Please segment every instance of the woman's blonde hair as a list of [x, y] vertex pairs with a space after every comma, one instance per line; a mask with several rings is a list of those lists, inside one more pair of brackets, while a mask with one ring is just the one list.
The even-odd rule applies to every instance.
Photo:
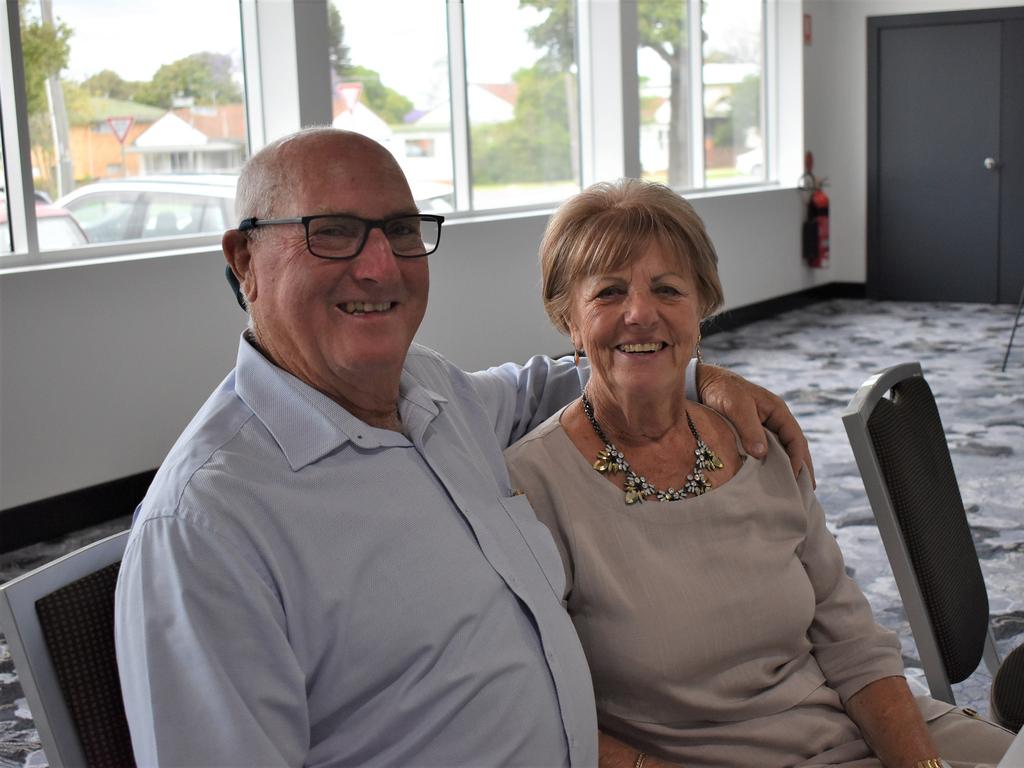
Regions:
[[662, 184], [633, 179], [596, 183], [563, 203], [549, 221], [541, 243], [542, 293], [545, 310], [556, 328], [567, 334], [572, 288], [579, 279], [595, 274], [616, 271], [631, 263], [653, 244], [658, 244], [693, 275], [699, 293], [701, 318], [709, 316], [722, 304], [723, 295], [717, 271], [717, 255], [701, 219], [686, 200]]

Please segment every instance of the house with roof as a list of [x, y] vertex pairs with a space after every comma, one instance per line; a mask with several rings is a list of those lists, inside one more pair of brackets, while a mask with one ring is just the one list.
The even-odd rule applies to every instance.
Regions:
[[[91, 96], [84, 100], [84, 105], [70, 114], [68, 137], [73, 165], [72, 171], [75, 182], [82, 183], [97, 179], [137, 175], [142, 171], [140, 158], [123, 151], [164, 114], [165, 110], [136, 102], [95, 96]], [[132, 118], [124, 140], [124, 145], [120, 142], [108, 122], [108, 118]]]
[[179, 107], [166, 112], [127, 146], [126, 153], [138, 158], [139, 176], [163, 173], [222, 173], [238, 172], [245, 158], [247, 137], [243, 103], [217, 105]]

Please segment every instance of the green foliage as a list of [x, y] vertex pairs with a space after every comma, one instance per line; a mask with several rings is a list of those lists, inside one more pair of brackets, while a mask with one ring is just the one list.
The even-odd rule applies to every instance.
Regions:
[[545, 49], [548, 64], [561, 71], [565, 71], [575, 64], [575, 0], [520, 0], [520, 8], [530, 7], [540, 11], [549, 11], [543, 21], [527, 30], [528, 39], [536, 48]]
[[760, 125], [761, 101], [761, 78], [757, 75], [747, 75], [735, 88], [732, 95], [732, 114], [734, 124], [743, 128]]
[[143, 103], [170, 109], [176, 98], [192, 98], [197, 105], [237, 103], [242, 101], [242, 92], [232, 77], [232, 62], [228, 55], [201, 51], [160, 67], [150, 82], [142, 84], [135, 95], [135, 99]]
[[639, 0], [637, 8], [638, 37], [641, 45], [649, 48], [654, 51], [671, 67], [678, 67], [681, 54], [687, 48], [686, 3], [679, 0]]
[[329, 56], [333, 72], [340, 76], [351, 66], [348, 47], [344, 45], [344, 27], [340, 13], [334, 3], [328, 3], [329, 13], [328, 21], [329, 29]]
[[45, 22], [29, 15], [27, 2], [20, 0], [21, 38], [29, 114], [49, 112], [44, 82], [50, 77], [58, 75], [68, 64], [70, 52], [69, 41], [73, 33], [72, 29], [58, 19], [56, 23]]
[[135, 81], [127, 81], [111, 69], [105, 69], [83, 80], [81, 86], [88, 95], [131, 101], [135, 99], [139, 91], [144, 87], [146, 83]]
[[413, 102], [396, 91], [384, 85], [381, 81], [379, 73], [361, 66], [346, 66], [340, 76], [347, 82], [362, 82], [362, 99], [369, 108], [389, 124], [399, 124], [403, 122], [404, 118], [414, 107]]
[[729, 117], [706, 121], [707, 129], [716, 147], [733, 147], [738, 153], [748, 148], [742, 145], [747, 128], [760, 126], [760, 77], [756, 75], [748, 75], [734, 87], [727, 99], [730, 104]]
[[543, 60], [532, 67], [519, 70], [513, 77], [518, 89], [514, 120], [506, 123], [474, 126], [471, 137], [473, 156], [473, 180], [475, 184], [517, 183], [564, 180], [573, 178], [571, 138], [568, 129], [567, 93], [575, 94], [576, 83], [572, 75], [558, 71]]
[[[637, 5], [638, 43], [656, 53], [670, 69], [671, 82], [683, 84], [687, 78], [687, 54], [688, 44], [686, 3], [681, 0], [633, 0]], [[555, 63], [561, 71], [568, 71], [575, 61], [573, 3], [569, 0], [520, 0], [520, 7], [528, 7], [547, 12], [544, 20], [528, 30], [527, 34], [533, 44], [546, 50], [545, 58], [548, 62]], [[669, 176], [673, 183], [683, 182], [688, 176], [688, 159], [684, 144], [678, 142], [688, 128], [685, 85], [674, 87], [670, 97], [673, 103], [672, 118], [674, 124], [670, 129], [670, 146]]]

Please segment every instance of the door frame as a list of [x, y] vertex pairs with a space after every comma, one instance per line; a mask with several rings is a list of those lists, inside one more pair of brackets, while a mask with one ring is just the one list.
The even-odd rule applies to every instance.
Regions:
[[[879, 162], [880, 112], [880, 43], [882, 31], [895, 28], [948, 25], [984, 22], [994, 22], [1024, 19], [1024, 6], [962, 11], [935, 12], [899, 15], [867, 17], [867, 188], [866, 293], [869, 298], [878, 298], [881, 272], [881, 260], [879, 216], [880, 186]], [[1004, 126], [1006, 118], [1000, 109], [999, 154], [1003, 156]], [[1000, 176], [1000, 199], [1002, 196], [1002, 181]], [[1000, 90], [1005, 94], [1005, 83]], [[999, 283], [997, 274], [997, 292]]]

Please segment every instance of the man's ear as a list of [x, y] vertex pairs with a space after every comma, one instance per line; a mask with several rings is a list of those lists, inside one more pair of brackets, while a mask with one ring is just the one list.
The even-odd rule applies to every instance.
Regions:
[[247, 305], [255, 300], [257, 295], [257, 286], [254, 272], [251, 267], [252, 255], [249, 247], [250, 243], [249, 238], [242, 232], [236, 229], [232, 229], [225, 232], [222, 238], [222, 249], [229, 268], [240, 286], [240, 291]]

